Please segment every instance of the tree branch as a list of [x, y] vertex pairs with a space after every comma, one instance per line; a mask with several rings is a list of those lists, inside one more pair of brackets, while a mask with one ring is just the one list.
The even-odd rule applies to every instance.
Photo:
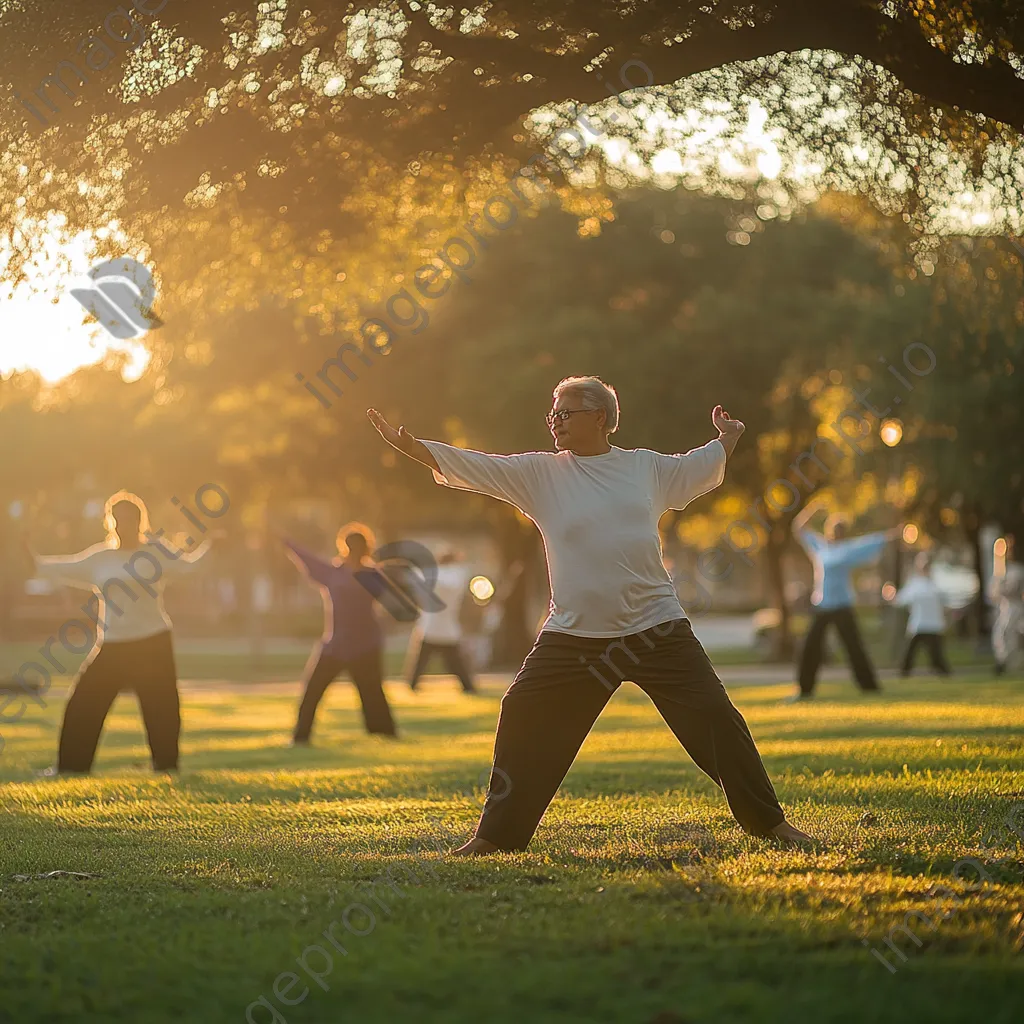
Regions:
[[[617, 63], [640, 59], [648, 64], [655, 85], [668, 85], [700, 73], [734, 63], [807, 49], [835, 51], [849, 58], [861, 57], [887, 69], [909, 90], [936, 105], [947, 105], [981, 114], [1019, 129], [1024, 129], [1024, 82], [1009, 65], [995, 58], [984, 64], [962, 64], [931, 44], [912, 19], [893, 20], [861, 0], [832, 0], [827, 4], [798, 0], [776, 9], [773, 18], [745, 28], [732, 28], [709, 13], [685, 41], [666, 47], [634, 32], [609, 41], [593, 40], [593, 49], [610, 48]], [[433, 47], [451, 57], [507, 76], [511, 69], [534, 76], [529, 82], [506, 80], [487, 89], [487, 126], [469, 133], [493, 139], [495, 130], [521, 119], [530, 109], [570, 99], [585, 103], [604, 102], [612, 93], [594, 72], [586, 72], [584, 55], [557, 55], [501, 38], [439, 32], [421, 20], [420, 29]], [[470, 107], [479, 110], [480, 94], [476, 89], [473, 95], [465, 95], [465, 120], [481, 122], [470, 116]]]
[[912, 18], [893, 20], [855, 0], [848, 0], [840, 5], [828, 6], [833, 37], [827, 44], [829, 48], [849, 56], [859, 55], [887, 69], [910, 90], [936, 105], [947, 105], [984, 115], [1020, 130], [1024, 128], [1024, 81], [1010, 65], [994, 57], [982, 64], [967, 64], [958, 62], [929, 42]]

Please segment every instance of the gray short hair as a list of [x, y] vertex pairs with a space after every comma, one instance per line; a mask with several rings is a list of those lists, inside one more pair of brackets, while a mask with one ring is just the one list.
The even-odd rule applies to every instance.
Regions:
[[590, 410], [604, 410], [606, 414], [606, 430], [610, 433], [615, 431], [619, 424], [619, 405], [617, 393], [613, 387], [595, 376], [577, 376], [565, 378], [553, 390], [553, 400], [557, 401], [562, 392], [569, 391], [579, 395], [582, 408]]

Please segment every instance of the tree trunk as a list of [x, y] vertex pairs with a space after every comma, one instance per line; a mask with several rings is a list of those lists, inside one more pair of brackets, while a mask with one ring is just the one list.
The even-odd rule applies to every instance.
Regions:
[[497, 540], [501, 554], [502, 568], [502, 579], [497, 581], [498, 590], [503, 592], [501, 617], [493, 638], [490, 668], [497, 670], [517, 670], [535, 641], [534, 629], [528, 619], [528, 609], [531, 583], [535, 578], [537, 536], [535, 528], [521, 522], [510, 509], [506, 515], [503, 509], [497, 525]]
[[794, 644], [791, 628], [791, 619], [785, 592], [785, 583], [783, 567], [783, 556], [785, 548], [785, 537], [780, 529], [774, 529], [769, 535], [766, 550], [770, 596], [774, 607], [780, 611], [780, 621], [772, 651], [772, 660], [779, 662], [792, 661], [794, 654]]
[[964, 526], [971, 546], [973, 566], [978, 583], [978, 593], [975, 600], [975, 612], [974, 617], [978, 637], [989, 636], [988, 608], [985, 592], [985, 578], [980, 537], [982, 517], [976, 505], [972, 505], [969, 511], [964, 518]]

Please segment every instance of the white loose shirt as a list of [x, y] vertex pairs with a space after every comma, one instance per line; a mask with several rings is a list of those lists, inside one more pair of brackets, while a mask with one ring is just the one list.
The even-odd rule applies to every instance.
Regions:
[[419, 629], [425, 641], [440, 644], [454, 644], [459, 642], [462, 632], [459, 619], [462, 603], [468, 590], [470, 575], [465, 567], [456, 563], [449, 563], [438, 566], [437, 576], [433, 589], [435, 594], [445, 606], [442, 610], [435, 612], [423, 611], [419, 625]]
[[932, 579], [922, 575], [914, 575], [900, 590], [895, 598], [896, 604], [910, 608], [907, 635], [928, 634], [942, 634], [945, 630], [942, 594]]
[[164, 608], [162, 592], [165, 580], [192, 570], [209, 548], [208, 542], [187, 555], [162, 540], [160, 544], [148, 543], [134, 550], [113, 548], [104, 542], [69, 557], [37, 556], [35, 574], [37, 578], [95, 592], [83, 609], [83, 621], [95, 622], [98, 642], [127, 642], [146, 638], [170, 630], [172, 623]]
[[567, 451], [493, 455], [457, 448], [436, 441], [424, 441], [442, 471], [433, 475], [438, 484], [490, 495], [515, 505], [539, 527], [546, 552], [551, 593], [550, 612], [541, 629], [584, 637], [614, 637], [627, 635], [685, 616], [663, 559], [657, 523], [667, 509], [684, 509], [692, 500], [722, 484], [727, 453], [718, 439], [685, 454], [667, 455], [644, 449], [625, 450], [614, 447], [606, 454], [582, 457]]

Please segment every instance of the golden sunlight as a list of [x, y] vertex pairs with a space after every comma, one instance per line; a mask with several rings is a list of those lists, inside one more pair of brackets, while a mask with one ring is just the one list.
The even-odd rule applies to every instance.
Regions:
[[[79, 368], [100, 362], [111, 352], [127, 352], [130, 360], [124, 371], [125, 379], [135, 379], [143, 373], [149, 356], [138, 340], [118, 341], [93, 321], [70, 293], [70, 288], [82, 279], [96, 260], [92, 254], [95, 238], [85, 234], [69, 238], [62, 230], [60, 217], [47, 223], [34, 225], [35, 231], [43, 236], [45, 248], [33, 263], [29, 277], [14, 287], [0, 291], [0, 377], [5, 378], [18, 371], [34, 371], [49, 383], [56, 383]], [[0, 241], [0, 266], [9, 255]], [[34, 226], [21, 225], [23, 231]]]

